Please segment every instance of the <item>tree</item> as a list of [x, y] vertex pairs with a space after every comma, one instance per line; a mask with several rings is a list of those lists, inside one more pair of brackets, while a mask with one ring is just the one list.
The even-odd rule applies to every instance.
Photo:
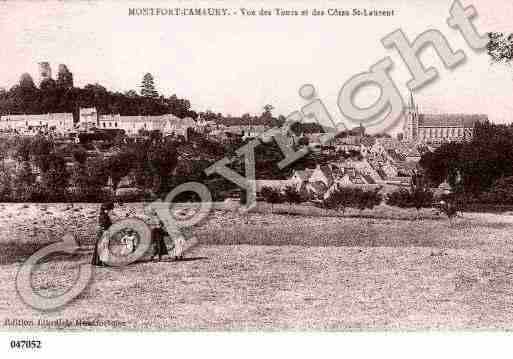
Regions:
[[79, 148], [74, 149], [72, 153], [73, 158], [79, 165], [83, 165], [86, 163], [88, 156], [87, 152], [81, 147], [77, 147]]
[[487, 47], [487, 51], [493, 62], [498, 63], [509, 63], [513, 58], [513, 34], [506, 35], [502, 33], [494, 32], [488, 33], [489, 41]]
[[158, 97], [158, 93], [155, 88], [154, 79], [151, 73], [146, 73], [143, 78], [141, 85], [141, 95], [144, 97], [154, 98]]
[[289, 203], [289, 205], [300, 203], [304, 200], [303, 199], [300, 192], [299, 191], [295, 186], [290, 185], [284, 188], [284, 201], [288, 203]]
[[361, 213], [364, 209], [372, 209], [376, 206], [380, 204], [383, 198], [382, 194], [380, 192], [380, 187], [372, 191], [365, 191], [359, 188], [356, 188], [356, 193], [353, 193], [353, 198], [356, 203], [354, 203]]
[[275, 108], [272, 105], [268, 104], [267, 104], [263, 107], [264, 111], [262, 114], [262, 117], [268, 119], [272, 118], [272, 110]]
[[30, 202], [32, 199], [34, 186], [36, 178], [35, 174], [33, 172], [32, 167], [29, 161], [23, 161], [18, 169], [15, 174], [14, 179], [14, 200], [21, 202]]
[[56, 83], [57, 87], [66, 89], [70, 89], [73, 88], [73, 75], [69, 70], [65, 64], [60, 64], [58, 68], [57, 80]]
[[321, 206], [327, 209], [339, 210], [345, 213], [346, 208], [350, 206], [352, 201], [351, 200], [351, 196], [352, 194], [349, 188], [337, 186], [331, 193], [328, 197], [323, 199]]
[[281, 192], [280, 190], [272, 188], [273, 187], [263, 187], [261, 190], [261, 195], [264, 199], [266, 202], [271, 204], [271, 214], [273, 211], [273, 205], [278, 203], [282, 203], [284, 201], [284, 197]]
[[513, 176], [508, 177], [503, 177], [495, 181], [488, 191], [483, 192], [480, 196], [481, 201], [490, 204], [513, 205]]
[[418, 218], [418, 213], [421, 208], [427, 208], [432, 207], [434, 197], [432, 191], [427, 187], [426, 180], [418, 174], [413, 174], [410, 185], [410, 189], [402, 188], [389, 194], [387, 200], [388, 205], [404, 208], [417, 208], [417, 216]]
[[461, 167], [460, 154], [462, 152], [463, 144], [451, 142], [443, 144], [433, 152], [426, 152], [421, 158], [419, 165], [424, 169], [426, 178], [433, 186], [437, 186], [441, 183], [447, 180], [450, 185], [454, 187], [456, 185], [459, 169]]
[[[57, 85], [56, 81], [50, 78], [44, 80], [40, 83], [40, 87], [41, 91], [48, 92], [52, 91], [56, 89]], [[52, 97], [50, 96], [52, 95], [48, 96], [48, 94], [44, 97]]]
[[27, 162], [30, 160], [31, 152], [31, 143], [30, 139], [26, 138], [22, 138], [18, 137], [16, 140], [14, 156], [17, 161], [21, 163], [23, 162]]
[[103, 163], [95, 159], [93, 160], [88, 160], [83, 163], [77, 161], [73, 168], [70, 180], [71, 187], [73, 190], [71, 198], [73, 201], [86, 202], [95, 202], [109, 199], [110, 196], [107, 196], [103, 190], [107, 177]]
[[126, 151], [122, 151], [124, 152], [117, 153], [104, 161], [104, 168], [105, 172], [111, 180], [114, 194], [121, 179], [129, 174], [131, 170], [134, 165], [135, 156], [131, 153]]
[[178, 162], [176, 149], [172, 146], [164, 144], [153, 145], [148, 154], [149, 165], [153, 178], [152, 188], [154, 193], [161, 195], [166, 194], [169, 190], [170, 177]]
[[323, 208], [341, 210], [344, 214], [346, 207], [356, 208], [362, 211], [365, 209], [371, 209], [375, 206], [380, 204], [382, 200], [382, 196], [380, 192], [380, 187], [372, 191], [366, 191], [360, 188], [346, 187], [339, 186], [331, 192], [329, 197], [325, 198], [322, 203]]
[[68, 186], [69, 172], [67, 171], [66, 162], [62, 156], [61, 156], [54, 153], [44, 156], [45, 162], [44, 160], [45, 166], [41, 170], [41, 181], [43, 201], [60, 202], [64, 200], [66, 196], [66, 190]]
[[31, 89], [36, 88], [35, 84], [31, 75], [27, 73], [23, 73], [20, 77], [19, 82], [19, 86], [24, 89], [28, 89], [27, 88]]

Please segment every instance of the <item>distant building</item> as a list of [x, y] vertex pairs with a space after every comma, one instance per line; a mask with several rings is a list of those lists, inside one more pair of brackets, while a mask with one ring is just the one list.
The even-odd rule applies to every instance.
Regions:
[[42, 133], [51, 132], [58, 134], [66, 134], [73, 130], [73, 113], [50, 113], [48, 114], [24, 115], [6, 115], [0, 116], [0, 130], [9, 132], [13, 132], [24, 135], [32, 135], [42, 132]]
[[420, 141], [428, 143], [438, 143], [448, 141], [460, 141], [469, 140], [473, 137], [475, 124], [478, 122], [483, 122], [488, 119], [486, 115], [478, 114], [428, 114], [420, 113], [418, 106], [416, 106], [412, 95], [410, 95], [410, 103], [405, 112], [405, 118], [403, 131], [405, 140], [410, 141]]
[[119, 115], [100, 115], [98, 118], [98, 122], [97, 127], [101, 129], [123, 129], [127, 135], [137, 135], [141, 131], [149, 131], [160, 130], [164, 135], [173, 134], [187, 136], [187, 128], [195, 128], [195, 121], [191, 118], [187, 118], [181, 119], [171, 114], [167, 114], [159, 116], [123, 116]]
[[98, 123], [98, 114], [96, 108], [92, 107], [90, 108], [80, 108], [79, 111], [79, 119], [78, 124], [80, 129], [88, 131], [91, 127], [97, 127]]

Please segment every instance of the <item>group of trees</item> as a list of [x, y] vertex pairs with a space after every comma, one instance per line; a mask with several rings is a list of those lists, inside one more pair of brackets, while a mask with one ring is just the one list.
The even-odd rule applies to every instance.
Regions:
[[71, 73], [67, 69], [60, 71], [57, 80], [49, 79], [43, 81], [38, 88], [30, 75], [26, 73], [21, 76], [19, 82], [8, 90], [0, 90], [0, 113], [7, 114], [31, 114], [73, 112], [77, 117], [79, 107], [96, 107], [100, 114], [143, 115], [160, 115], [170, 113], [182, 118], [186, 117], [197, 118], [197, 113], [191, 110], [191, 105], [188, 100], [179, 98], [175, 95], [168, 97], [159, 94], [156, 89], [152, 75], [148, 73], [143, 78], [140, 95], [134, 89], [123, 93], [110, 91], [100, 84], [88, 84], [82, 88], [74, 87]]
[[371, 209], [378, 205], [382, 202], [383, 198], [379, 188], [372, 190], [364, 190], [360, 188], [344, 187], [337, 187], [329, 196], [323, 200], [322, 205], [324, 208], [340, 210], [344, 212], [346, 208], [355, 208], [361, 211], [365, 209]]
[[121, 147], [110, 156], [89, 157], [85, 149], [78, 145], [71, 149], [71, 159], [64, 155], [61, 147], [51, 140], [42, 136], [37, 136], [32, 139], [18, 138], [12, 151], [12, 157], [16, 160], [14, 164], [1, 160], [0, 183], [0, 201], [31, 202], [55, 202], [74, 201], [95, 202], [104, 200], [114, 195], [121, 180], [128, 175], [140, 193], [155, 196], [165, 195], [173, 184], [172, 179], [177, 163], [176, 145], [162, 140], [149, 140]]
[[422, 208], [427, 208], [432, 207], [434, 199], [434, 194], [430, 189], [424, 177], [418, 174], [414, 174], [412, 177], [409, 189], [403, 188], [391, 193], [387, 197], [386, 202], [388, 205], [403, 208], [416, 208], [418, 212]]
[[[418, 212], [422, 208], [430, 208], [433, 206], [434, 196], [427, 183], [421, 175], [417, 174], [412, 177], [410, 188], [402, 188], [385, 196], [381, 192], [381, 188], [377, 188], [373, 190], [368, 190], [358, 187], [351, 187], [337, 186], [329, 192], [329, 194], [317, 202], [322, 208], [337, 210], [344, 212], [348, 208], [354, 208], [362, 211], [366, 209], [371, 209], [380, 204], [385, 198], [387, 205], [403, 208], [416, 208]], [[299, 191], [296, 187], [288, 186], [282, 190], [269, 187], [262, 188], [260, 194], [265, 201], [270, 204], [285, 203], [291, 204], [311, 201], [315, 201], [317, 197], [308, 195]]]
[[430, 181], [431, 186], [437, 186], [444, 181], [448, 182], [456, 193], [473, 201], [492, 203], [513, 204], [513, 199], [509, 196], [502, 196], [503, 192], [512, 191], [513, 187], [508, 187], [513, 181], [513, 125], [500, 125], [487, 122], [485, 123], [477, 123], [474, 130], [474, 136], [471, 141], [462, 143], [450, 143], [444, 144], [433, 152], [428, 152], [423, 155], [419, 163], [423, 169], [425, 177]]
[[[332, 191], [329, 196], [321, 200], [320, 205], [322, 208], [339, 210], [344, 212], [348, 208], [355, 208], [360, 210], [371, 209], [382, 202], [383, 198], [379, 188], [374, 190], [365, 190], [360, 188], [339, 186]], [[307, 194], [303, 193], [293, 186], [286, 186], [283, 190], [267, 187], [262, 188], [260, 194], [264, 200], [272, 205], [280, 203], [285, 203], [294, 204], [308, 201], [312, 199]]]

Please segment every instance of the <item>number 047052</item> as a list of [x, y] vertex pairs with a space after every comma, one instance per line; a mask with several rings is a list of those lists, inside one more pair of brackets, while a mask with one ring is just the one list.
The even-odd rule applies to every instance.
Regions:
[[41, 341], [35, 340], [11, 340], [10, 343], [10, 347], [13, 349], [40, 349], [41, 347]]

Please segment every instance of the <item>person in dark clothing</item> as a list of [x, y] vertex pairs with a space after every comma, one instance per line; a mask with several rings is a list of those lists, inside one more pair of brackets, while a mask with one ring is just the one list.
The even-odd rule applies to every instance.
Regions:
[[109, 212], [114, 209], [114, 204], [111, 202], [106, 202], [101, 205], [100, 210], [98, 221], [98, 225], [97, 236], [94, 250], [92, 260], [92, 265], [100, 266], [104, 266], [104, 264], [101, 260], [99, 256], [98, 249], [99, 242], [102, 237], [104, 232], [113, 224], [109, 216]]
[[154, 257], [158, 255], [158, 257], [159, 262], [164, 255], [169, 255], [164, 239], [165, 236], [169, 236], [168, 232], [164, 229], [164, 225], [161, 220], [160, 222], [159, 220], [159, 227], [155, 228], [152, 229], [152, 243], [154, 247], [154, 253], [155, 253]]

